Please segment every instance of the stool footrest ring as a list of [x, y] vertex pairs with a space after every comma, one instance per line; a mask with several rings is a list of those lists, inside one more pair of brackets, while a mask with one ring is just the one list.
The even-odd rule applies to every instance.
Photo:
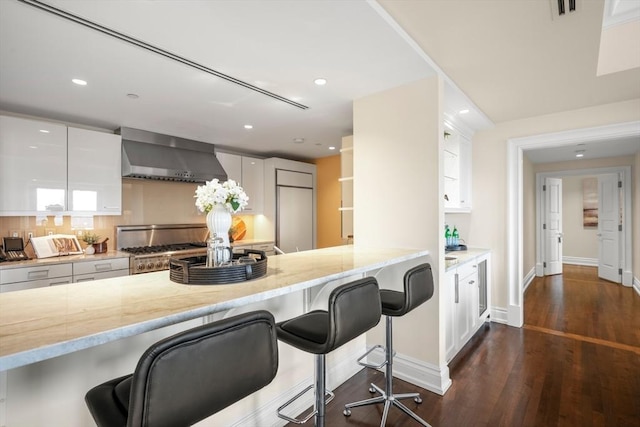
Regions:
[[[314, 416], [318, 412], [315, 410], [311, 411], [306, 417], [302, 419], [298, 419], [290, 417], [281, 413], [281, 411], [287, 407], [306, 393], [310, 390], [314, 388], [314, 384], [308, 386], [289, 400], [282, 405], [277, 409], [277, 416], [280, 418], [292, 423], [299, 424], [304, 424]], [[325, 396], [328, 396], [325, 401], [325, 404], [333, 400], [335, 396], [333, 392], [329, 390], [325, 390]]]
[[[386, 353], [386, 350], [384, 346], [378, 344], [374, 346], [365, 353], [359, 358], [358, 357], [357, 362], [360, 366], [376, 369], [380, 369], [389, 362], [386, 360], [379, 364], [374, 364], [361, 361], [366, 358], [369, 354], [376, 350], [380, 349]], [[395, 357], [396, 353], [394, 350], [393, 357]]]

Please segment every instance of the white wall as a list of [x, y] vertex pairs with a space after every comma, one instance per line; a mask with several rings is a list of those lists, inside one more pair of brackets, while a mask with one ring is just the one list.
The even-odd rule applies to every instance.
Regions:
[[[432, 299], [412, 312], [394, 322], [394, 347], [400, 353], [436, 365], [444, 362], [444, 351], [440, 352], [440, 337], [445, 335], [439, 333], [440, 293], [437, 288], [440, 272], [444, 270], [443, 241], [440, 231], [444, 223], [443, 205], [439, 194], [443, 194], [440, 173], [442, 163], [440, 146], [443, 132], [441, 108], [442, 82], [438, 77], [433, 77], [354, 101], [354, 226], [355, 244], [364, 246], [424, 248], [429, 250], [437, 291]], [[383, 329], [381, 325], [368, 334], [368, 344], [384, 343]], [[393, 283], [381, 279], [380, 286], [389, 288], [401, 286], [402, 271], [398, 271]]]
[[[640, 120], [640, 99], [634, 100], [513, 121], [498, 124], [492, 129], [478, 132], [474, 137], [473, 164], [473, 182], [474, 200], [473, 211], [470, 217], [471, 222], [469, 240], [475, 246], [491, 248], [493, 265], [493, 305], [506, 310], [508, 305], [507, 256], [507, 139], [598, 126]], [[636, 249], [640, 247], [637, 237], [634, 244]], [[640, 219], [635, 215], [636, 226]], [[478, 197], [481, 191], [482, 197]]]
[[634, 219], [633, 228], [634, 226], [633, 250], [635, 255], [634, 257], [633, 268], [635, 279], [635, 287], [640, 295], [640, 152], [635, 155], [635, 163], [633, 171], [632, 169], [632, 174], [635, 187], [634, 196], [635, 201], [633, 213]]

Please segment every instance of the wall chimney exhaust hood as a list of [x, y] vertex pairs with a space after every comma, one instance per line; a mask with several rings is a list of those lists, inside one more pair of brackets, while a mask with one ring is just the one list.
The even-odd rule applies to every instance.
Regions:
[[149, 179], [197, 183], [202, 183], [216, 178], [223, 182], [227, 179], [227, 175], [214, 153], [214, 145], [202, 142], [130, 128], [121, 128], [115, 132], [122, 136], [122, 176], [129, 178]]

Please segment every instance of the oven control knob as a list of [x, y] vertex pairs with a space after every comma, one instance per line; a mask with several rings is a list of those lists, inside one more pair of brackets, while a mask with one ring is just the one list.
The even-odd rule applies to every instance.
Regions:
[[147, 265], [148, 270], [149, 269], [152, 269], [154, 266], [153, 262], [149, 262]]
[[168, 269], [169, 267], [169, 262], [167, 261], [165, 261], [163, 265], [164, 268]]
[[145, 266], [144, 264], [138, 264], [137, 267], [138, 270], [144, 270]]
[[162, 261], [158, 261], [158, 263], [157, 261], [155, 265], [156, 267], [157, 268], [161, 268], [162, 266]]

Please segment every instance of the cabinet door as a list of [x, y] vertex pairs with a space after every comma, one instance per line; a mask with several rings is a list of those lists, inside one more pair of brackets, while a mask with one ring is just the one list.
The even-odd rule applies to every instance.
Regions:
[[68, 128], [68, 175], [69, 209], [75, 213], [88, 214], [120, 215], [122, 210], [121, 145], [121, 139], [119, 135], [74, 128]]
[[231, 179], [237, 182], [242, 186], [242, 156], [232, 154], [224, 153], [216, 153], [216, 157], [221, 164], [227, 175], [227, 179]]
[[455, 323], [456, 305], [459, 304], [459, 289], [456, 288], [457, 279], [455, 270], [446, 274], [446, 280], [444, 290], [446, 300], [445, 323], [445, 347], [446, 361], [448, 362], [456, 355]]
[[470, 211], [472, 206], [472, 145], [470, 140], [463, 136], [460, 136], [459, 145], [459, 192], [458, 196], [459, 200], [459, 208]]
[[66, 210], [67, 168], [67, 127], [63, 125], [5, 116], [0, 116], [0, 194], [0, 215], [29, 215], [61, 213]]
[[261, 159], [242, 156], [242, 179], [241, 184], [249, 198], [248, 206], [245, 209], [246, 213], [253, 214], [259, 214], [263, 212], [264, 206], [264, 161]]

